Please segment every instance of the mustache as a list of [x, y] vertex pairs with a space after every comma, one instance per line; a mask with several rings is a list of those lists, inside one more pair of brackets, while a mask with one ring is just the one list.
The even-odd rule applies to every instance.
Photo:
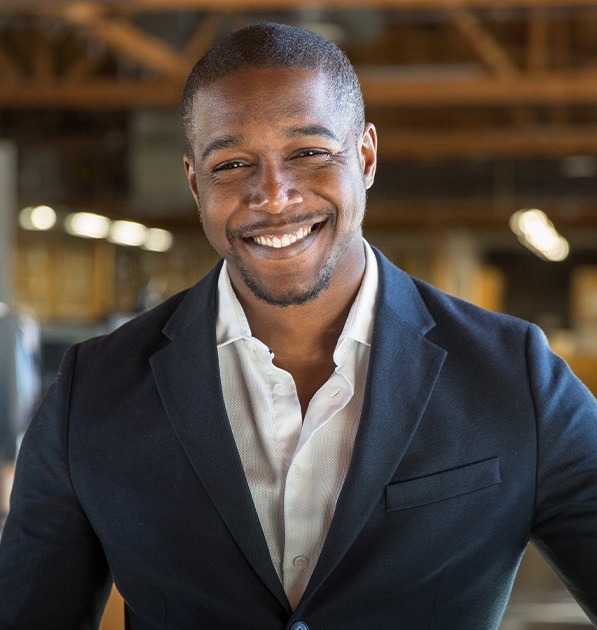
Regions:
[[241, 239], [254, 232], [274, 231], [282, 227], [291, 229], [295, 226], [297, 227], [309, 223], [313, 224], [320, 223], [330, 218], [331, 214], [322, 212], [316, 214], [310, 213], [297, 214], [292, 217], [284, 217], [283, 220], [273, 221], [270, 219], [265, 219], [233, 229], [231, 228], [227, 230], [227, 234], [228, 240]]

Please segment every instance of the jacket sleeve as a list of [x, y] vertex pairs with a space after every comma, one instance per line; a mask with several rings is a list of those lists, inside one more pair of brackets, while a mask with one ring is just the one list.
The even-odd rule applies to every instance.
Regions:
[[97, 628], [109, 591], [111, 579], [102, 549], [77, 499], [70, 478], [68, 453], [69, 395], [76, 356], [76, 346], [66, 354], [56, 381], [49, 390], [30, 424], [19, 453], [9, 513], [0, 542], [0, 626], [3, 630], [32, 628], [57, 629], [71, 628], [76, 629]]
[[527, 347], [530, 384], [534, 402], [537, 422], [537, 480], [535, 513], [531, 538], [553, 569], [585, 611], [593, 623], [597, 623], [597, 400], [571, 372], [565, 362], [550, 351], [544, 334], [535, 326], [531, 326], [528, 334]]

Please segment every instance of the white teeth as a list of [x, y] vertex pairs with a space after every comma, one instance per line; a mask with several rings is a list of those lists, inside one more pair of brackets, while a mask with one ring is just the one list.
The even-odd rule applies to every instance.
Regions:
[[295, 232], [280, 236], [266, 235], [261, 235], [253, 237], [253, 240], [260, 245], [275, 248], [281, 248], [286, 247], [298, 241], [303, 239], [312, 232], [312, 226], [307, 227], [301, 227]]

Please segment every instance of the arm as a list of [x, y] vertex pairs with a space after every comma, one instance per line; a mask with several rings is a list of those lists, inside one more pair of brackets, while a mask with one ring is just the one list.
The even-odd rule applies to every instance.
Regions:
[[564, 361], [550, 352], [544, 335], [533, 325], [529, 330], [527, 347], [530, 383], [535, 404], [538, 436], [536, 503], [532, 539], [551, 566], [593, 622], [597, 623], [597, 402], [592, 395], [570, 371]]
[[79, 504], [71, 483], [68, 458], [69, 395], [77, 348], [72, 348], [66, 355], [57, 378], [34, 417], [26, 434], [19, 454], [9, 513], [0, 544], [0, 629], [20, 628], [97, 628], [111, 583], [109, 571], [101, 546]]

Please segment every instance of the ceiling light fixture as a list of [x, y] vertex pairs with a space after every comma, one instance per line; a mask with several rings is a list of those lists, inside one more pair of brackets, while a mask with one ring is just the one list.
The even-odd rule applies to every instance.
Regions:
[[510, 227], [523, 245], [544, 260], [557, 262], [565, 260], [569, 254], [570, 248], [568, 241], [558, 233], [554, 226], [545, 213], [537, 209], [525, 209], [514, 213], [510, 219]]
[[[172, 233], [167, 230], [159, 228], [149, 228], [139, 222], [124, 220], [112, 220], [105, 216], [90, 212], [75, 212], [67, 215], [61, 222], [65, 231], [72, 236], [99, 240], [106, 239], [113, 244], [140, 247], [148, 251], [159, 252], [167, 252], [172, 248], [174, 239]], [[58, 220], [57, 212], [49, 206], [42, 205], [27, 207], [21, 210], [18, 217], [20, 228], [27, 230], [48, 230], [54, 227]]]
[[29, 230], [46, 231], [52, 228], [56, 224], [57, 216], [53, 208], [46, 205], [41, 205], [33, 207], [25, 207], [19, 214], [19, 225], [24, 229]]
[[143, 245], [143, 248], [149, 251], [164, 252], [170, 250], [173, 244], [173, 236], [169, 231], [158, 228], [148, 228]]
[[102, 239], [107, 237], [110, 231], [111, 221], [105, 216], [87, 212], [80, 212], [67, 215], [65, 221], [65, 228], [66, 232], [74, 236], [97, 239]]
[[112, 223], [108, 239], [111, 242], [115, 244], [131, 246], [140, 246], [144, 244], [148, 230], [147, 227], [140, 223], [131, 221], [117, 220]]

